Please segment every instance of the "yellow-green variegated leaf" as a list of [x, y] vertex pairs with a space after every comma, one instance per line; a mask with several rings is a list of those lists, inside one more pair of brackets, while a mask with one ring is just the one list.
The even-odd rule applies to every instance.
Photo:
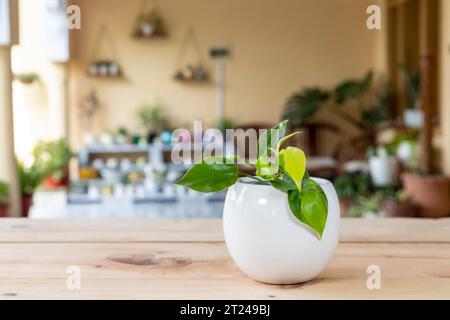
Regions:
[[299, 192], [302, 188], [302, 180], [306, 170], [306, 158], [305, 153], [301, 149], [293, 147], [289, 147], [279, 152], [280, 164], [284, 173], [288, 175], [295, 183]]

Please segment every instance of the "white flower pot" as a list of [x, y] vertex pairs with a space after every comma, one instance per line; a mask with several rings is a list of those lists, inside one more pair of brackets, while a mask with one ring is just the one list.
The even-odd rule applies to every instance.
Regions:
[[326, 226], [321, 241], [317, 236], [308, 226], [302, 223], [291, 213], [287, 199], [287, 194], [277, 190], [271, 186], [253, 184], [247, 180], [242, 179], [229, 189], [225, 201], [223, 221], [225, 239], [228, 250], [236, 265], [251, 278], [258, 281], [275, 284], [293, 284], [308, 281], [317, 276], [328, 264], [339, 242], [339, 234], [340, 212], [338, 198], [332, 183], [325, 179], [313, 179], [320, 184], [325, 193], [328, 200], [328, 214]]
[[146, 37], [148, 37], [152, 35], [154, 31], [154, 27], [153, 24], [149, 23], [145, 23], [141, 25], [141, 30], [142, 34]]
[[397, 183], [398, 175], [398, 170], [397, 161], [394, 157], [380, 156], [370, 157], [369, 161], [370, 173], [373, 184], [377, 187], [382, 187], [394, 185]]
[[399, 145], [397, 149], [396, 156], [399, 161], [404, 165], [409, 167], [413, 165], [416, 160], [417, 154], [417, 145], [415, 142], [409, 141], [404, 141], [399, 144]]
[[421, 110], [413, 109], [406, 109], [404, 112], [404, 121], [406, 126], [410, 128], [419, 128], [422, 126], [423, 122], [423, 114]]

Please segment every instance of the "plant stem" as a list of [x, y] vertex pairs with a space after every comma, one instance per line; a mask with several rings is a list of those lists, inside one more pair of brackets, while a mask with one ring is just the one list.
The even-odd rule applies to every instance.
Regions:
[[241, 172], [239, 172], [239, 175], [242, 177], [246, 177], [256, 180], [260, 182], [267, 182], [255, 176], [253, 176], [249, 174]]

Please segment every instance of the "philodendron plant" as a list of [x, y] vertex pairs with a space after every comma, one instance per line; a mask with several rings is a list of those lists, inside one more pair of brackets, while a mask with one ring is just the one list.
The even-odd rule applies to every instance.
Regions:
[[252, 176], [239, 171], [239, 167], [236, 163], [237, 157], [208, 157], [193, 165], [177, 183], [178, 184], [203, 193], [217, 192], [225, 189], [235, 184], [239, 177], [247, 177], [255, 180], [255, 183], [271, 186], [285, 193], [292, 213], [297, 219], [308, 226], [317, 233], [318, 237], [321, 238], [326, 224], [328, 211], [328, 202], [325, 194], [319, 184], [310, 178], [306, 168], [306, 157], [303, 151], [295, 147], [288, 147], [281, 150], [281, 145], [289, 138], [300, 132], [296, 132], [286, 136], [287, 121], [283, 121], [275, 127], [264, 132], [258, 140], [257, 160], [254, 164], [246, 163], [256, 168], [256, 175]]

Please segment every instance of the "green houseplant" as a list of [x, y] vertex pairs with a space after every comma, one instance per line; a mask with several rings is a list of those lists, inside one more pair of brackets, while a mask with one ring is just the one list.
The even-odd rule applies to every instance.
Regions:
[[348, 213], [348, 217], [358, 217], [356, 218], [365, 217], [375, 217], [383, 215], [382, 208], [383, 210], [382, 203], [384, 199], [384, 196], [382, 192], [376, 192], [369, 196], [360, 196], [356, 199], [354, 204], [349, 208]]
[[[435, 158], [433, 142], [434, 114], [433, 108], [435, 104], [434, 97], [436, 96], [435, 85], [435, 76], [438, 70], [437, 65], [432, 62], [438, 57], [433, 53], [432, 42], [425, 38], [424, 43], [426, 45], [421, 46], [419, 67], [420, 81], [418, 86], [420, 90], [419, 98], [423, 115], [421, 123], [420, 138], [420, 174], [415, 174], [405, 173], [402, 177], [406, 197], [410, 198], [412, 202], [420, 206], [420, 216], [428, 218], [435, 218], [448, 217], [450, 214], [450, 203], [449, 199], [450, 191], [450, 177], [434, 167]], [[422, 34], [428, 35], [430, 31], [430, 26], [427, 22], [430, 17], [429, 3], [424, 2], [424, 8], [428, 8], [421, 16], [419, 26]], [[448, 140], [441, 145], [448, 148]]]
[[[306, 156], [300, 148], [290, 147], [280, 150], [283, 142], [299, 132], [285, 136], [286, 132], [287, 121], [284, 121], [261, 135], [258, 142], [260, 146], [264, 144], [264, 148], [258, 148], [258, 159], [253, 166], [256, 170], [256, 175], [252, 176], [239, 171], [239, 167], [230, 158], [214, 157], [207, 158], [194, 165], [177, 183], [197, 191], [207, 193], [221, 191], [235, 184], [240, 176], [252, 179], [259, 184], [270, 185], [286, 194], [290, 208], [294, 216], [303, 223], [311, 227], [320, 238], [324, 230], [327, 216], [327, 201], [324, 193], [317, 182], [311, 179], [306, 170]], [[275, 163], [271, 163], [269, 156], [275, 152]], [[276, 145], [276, 149], [272, 151], [270, 145]]]
[[[306, 88], [299, 92], [295, 93], [289, 97], [284, 107], [284, 111], [282, 118], [290, 121], [291, 127], [299, 127], [311, 121], [312, 117], [322, 109], [329, 111], [343, 119], [349, 124], [372, 136], [374, 128], [379, 124], [388, 119], [388, 105], [390, 92], [387, 86], [380, 87], [376, 92], [375, 99], [370, 99], [370, 95], [373, 88], [373, 74], [370, 70], [360, 79], [351, 79], [345, 80], [338, 84], [333, 89], [324, 89], [317, 87]], [[348, 110], [351, 106], [356, 109], [356, 115]]]
[[168, 118], [165, 113], [162, 104], [156, 103], [152, 105], [144, 104], [140, 105], [137, 110], [137, 116], [139, 120], [141, 126], [145, 129], [148, 136], [148, 142], [151, 143], [153, 142], [154, 138], [162, 132], [169, 129], [170, 126]]
[[67, 186], [69, 182], [69, 176], [68, 165], [74, 154], [71, 151], [70, 147], [64, 139], [53, 140], [55, 141], [40, 142], [33, 148], [33, 155], [35, 163], [34, 165], [46, 176], [45, 185], [48, 188], [55, 188]]
[[236, 265], [251, 278], [264, 282], [278, 284], [298, 283], [310, 280], [320, 273], [329, 261], [338, 243], [340, 214], [337, 196], [331, 183], [323, 179], [311, 178], [306, 169], [306, 156], [301, 149], [293, 147], [281, 148], [283, 143], [298, 132], [286, 136], [287, 120], [262, 133], [258, 140], [256, 161], [243, 161], [256, 169], [255, 176], [241, 172], [237, 163], [243, 160], [236, 157], [208, 157], [194, 164], [177, 183], [199, 192], [217, 192], [228, 188], [224, 209], [223, 220], [226, 245]]
[[405, 190], [400, 189], [396, 190], [394, 189], [392, 193], [387, 195], [385, 200], [383, 206], [386, 212], [386, 215], [390, 217], [417, 217], [421, 209], [409, 199], [404, 191]]
[[46, 173], [41, 170], [41, 168], [34, 163], [29, 166], [24, 165], [22, 162], [18, 162], [18, 173], [20, 185], [20, 189], [22, 197], [22, 216], [27, 218], [30, 207], [31, 208], [33, 196], [36, 190], [41, 184], [46, 177]]
[[346, 173], [339, 176], [334, 182], [334, 187], [335, 187], [340, 200], [341, 211], [343, 215], [347, 214], [349, 209], [353, 204], [355, 200], [359, 197], [367, 197], [371, 192], [371, 184], [370, 177], [368, 174], [361, 172], [354, 172], [350, 173]]
[[36, 73], [19, 73], [14, 75], [14, 79], [22, 83], [23, 84], [27, 84], [25, 85], [31, 84], [40, 80], [40, 78], [38, 74]]
[[163, 23], [163, 19], [155, 9], [153, 9], [146, 12], [139, 14], [136, 20], [135, 31], [135, 37], [141, 37], [148, 38], [154, 36], [163, 36], [165, 35]]
[[403, 75], [408, 103], [404, 110], [403, 117], [403, 121], [406, 126], [410, 128], [417, 129], [422, 125], [423, 119], [423, 113], [421, 108], [420, 75], [420, 71], [416, 70], [412, 70], [402, 66]]
[[5, 217], [7, 216], [8, 206], [9, 188], [9, 186], [6, 182], [0, 181], [0, 217]]

